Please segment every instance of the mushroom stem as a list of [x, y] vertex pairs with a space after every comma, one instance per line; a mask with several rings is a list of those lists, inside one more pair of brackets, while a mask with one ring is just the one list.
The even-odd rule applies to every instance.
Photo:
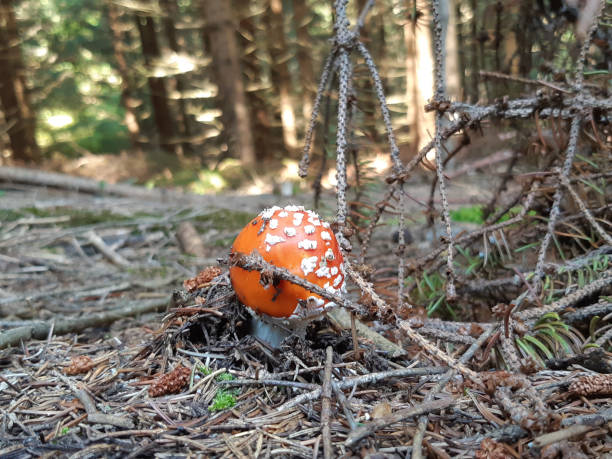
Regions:
[[272, 323], [263, 319], [260, 317], [253, 315], [250, 328], [250, 334], [260, 340], [265, 342], [274, 348], [278, 348], [284, 339], [292, 334], [291, 330], [285, 327], [280, 324]]

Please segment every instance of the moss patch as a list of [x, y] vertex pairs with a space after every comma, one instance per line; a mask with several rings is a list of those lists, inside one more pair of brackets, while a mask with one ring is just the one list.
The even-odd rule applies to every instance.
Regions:
[[474, 205], [476, 206], [463, 207], [450, 211], [450, 216], [453, 221], [457, 222], [461, 222], [481, 224], [483, 223], [483, 209], [481, 205]]
[[144, 213], [136, 213], [130, 216], [122, 215], [114, 213], [108, 210], [97, 212], [86, 210], [63, 207], [57, 207], [41, 209], [34, 207], [26, 207], [18, 210], [8, 209], [0, 209], [0, 221], [5, 222], [15, 221], [22, 218], [40, 218], [68, 216], [70, 219], [64, 222], [58, 222], [57, 225], [64, 227], [72, 227], [89, 225], [112, 221], [124, 221], [142, 217], [151, 217], [152, 215]]
[[242, 228], [253, 219], [257, 215], [241, 211], [234, 211], [225, 209], [221, 209], [204, 215], [193, 218], [196, 222], [208, 224], [211, 227], [218, 230], [233, 230]]
[[0, 223], [6, 223], [15, 221], [19, 219], [27, 216], [27, 214], [21, 210], [5, 209], [0, 209]]

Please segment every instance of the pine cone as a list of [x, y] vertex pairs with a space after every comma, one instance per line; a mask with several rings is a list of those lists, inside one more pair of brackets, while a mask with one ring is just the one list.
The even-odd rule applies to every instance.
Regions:
[[89, 356], [83, 355], [81, 356], [73, 357], [69, 366], [65, 370], [65, 374], [70, 376], [75, 375], [87, 373], [90, 370], [96, 365]]
[[191, 371], [190, 369], [184, 366], [180, 365], [170, 372], [160, 376], [149, 388], [149, 395], [152, 397], [156, 397], [164, 395], [177, 393], [181, 391], [186, 384], [188, 383]]
[[193, 278], [187, 279], [183, 282], [183, 286], [188, 292], [192, 292], [197, 289], [203, 287], [211, 281], [222, 273], [221, 267], [210, 266], [199, 272], [197, 276]]
[[572, 382], [569, 387], [570, 392], [580, 396], [597, 395], [607, 395], [612, 394], [612, 374], [600, 374], [596, 375], [583, 376]]

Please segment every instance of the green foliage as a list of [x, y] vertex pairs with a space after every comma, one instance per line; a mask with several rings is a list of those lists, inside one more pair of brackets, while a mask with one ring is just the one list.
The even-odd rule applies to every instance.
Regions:
[[517, 337], [515, 340], [517, 347], [522, 355], [532, 357], [534, 361], [544, 368], [545, 364], [543, 360], [572, 355], [582, 349], [585, 340], [579, 331], [563, 322], [559, 315], [553, 312], [544, 314], [537, 322], [532, 332], [521, 337]]
[[442, 305], [452, 316], [455, 313], [445, 299], [445, 292], [444, 288], [445, 282], [444, 278], [437, 272], [431, 273], [424, 272], [421, 279], [415, 280], [412, 276], [407, 279], [409, 283], [416, 282], [416, 295], [412, 300], [419, 305], [426, 305], [427, 316], [430, 316], [440, 309]]
[[200, 365], [195, 368], [199, 371], [199, 372], [206, 376], [211, 374], [212, 372], [212, 370], [206, 366]]
[[223, 190], [228, 184], [219, 172], [205, 169], [204, 169], [199, 172], [197, 179], [190, 183], [188, 188], [194, 193], [199, 194], [206, 194]]
[[95, 0], [43, 0], [36, 2], [31, 1], [19, 3], [18, 15], [24, 19], [22, 27], [37, 26], [42, 29], [38, 34], [27, 34], [22, 46], [25, 58], [31, 68], [34, 85], [34, 107], [38, 115], [37, 138], [42, 148], [48, 152], [58, 152], [69, 157], [81, 155], [85, 151], [96, 153], [113, 153], [129, 147], [127, 131], [123, 123], [124, 113], [120, 103], [120, 79], [114, 70], [112, 45], [104, 5]]
[[[450, 216], [453, 221], [460, 222], [480, 224], [484, 224], [483, 213], [483, 205], [475, 205], [473, 206], [462, 207], [450, 211]], [[498, 222], [504, 222], [517, 215], [520, 211], [522, 207], [515, 206], [499, 218]], [[537, 214], [534, 210], [527, 212], [527, 215], [534, 216]]]
[[475, 206], [463, 207], [450, 211], [450, 216], [453, 221], [457, 222], [461, 222], [481, 224], [484, 222], [483, 217], [483, 206], [479, 205], [473, 205]]
[[241, 211], [234, 211], [226, 209], [220, 209], [220, 210], [203, 215], [194, 218], [195, 221], [208, 224], [211, 227], [217, 229], [239, 229], [243, 227], [253, 219], [254, 215], [250, 213]]
[[[603, 254], [594, 257], [581, 267], [577, 268], [570, 266], [564, 266], [559, 269], [557, 277], [562, 279], [566, 285], [575, 285], [579, 288], [583, 288], [587, 284], [592, 282], [600, 276], [598, 275], [612, 266], [612, 259], [608, 254]], [[552, 291], [552, 279], [547, 275], [544, 281], [544, 287], [551, 287], [551, 291], [546, 298], [546, 302], [551, 302], [555, 301], [565, 294], [565, 290], [557, 291]]]
[[26, 214], [22, 210], [4, 209], [0, 209], [0, 222], [6, 223], [15, 221], [19, 219], [24, 217]]
[[228, 373], [223, 373], [218, 376], [217, 377], [217, 381], [231, 381], [235, 379], [235, 378], [232, 374]]
[[220, 411], [231, 408], [236, 405], [236, 400], [237, 390], [233, 390], [219, 389], [216, 394], [210, 406], [209, 407], [209, 411]]

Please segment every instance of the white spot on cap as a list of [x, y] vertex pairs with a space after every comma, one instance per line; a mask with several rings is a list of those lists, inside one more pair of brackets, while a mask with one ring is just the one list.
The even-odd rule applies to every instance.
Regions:
[[315, 240], [311, 240], [305, 239], [298, 242], [298, 248], [301, 248], [307, 250], [315, 250], [317, 247], [317, 241]]
[[287, 211], [284, 210], [282, 211], [277, 215], [281, 218], [287, 217], [289, 215]]
[[329, 267], [325, 266], [321, 266], [316, 272], [317, 277], [322, 278], [324, 277], [331, 278], [331, 275]]
[[335, 259], [335, 256], [332, 249], [330, 248], [329, 247], [325, 253], [325, 259], [331, 261]]
[[330, 224], [327, 222], [322, 222], [322, 226], [325, 228], [329, 229], [330, 228]]
[[330, 233], [326, 231], [322, 231], [321, 234], [321, 239], [327, 241], [331, 241], [332, 239]]
[[293, 218], [293, 225], [296, 226], [300, 226], [302, 223], [302, 219], [303, 221], [304, 214], [299, 212], [295, 212]]
[[277, 210], [279, 210], [281, 209], [277, 206], [273, 206], [273, 207], [266, 209], [260, 213], [260, 216], [265, 220], [269, 220]]
[[338, 274], [338, 268], [334, 266], [334, 267], [331, 268], [331, 275], [334, 276], [337, 274]]
[[276, 229], [278, 226], [278, 220], [276, 219], [271, 219], [269, 223], [269, 228], [272, 229]]
[[285, 227], [284, 230], [284, 232], [287, 236], [292, 237], [296, 235], [296, 229], [293, 227]]
[[316, 256], [312, 256], [314, 257], [307, 257], [301, 260], [301, 268], [304, 273], [304, 275], [307, 275], [315, 270], [317, 263], [318, 257]]
[[273, 235], [269, 233], [266, 234], [265, 243], [271, 245], [271, 246], [285, 241], [285, 239], [280, 236]]
[[292, 205], [288, 205], [284, 207], [284, 210], [289, 211], [297, 212], [298, 211], [304, 211], [304, 207], [302, 206]]
[[343, 280], [343, 276], [341, 275], [339, 275], [334, 279], [333, 286], [336, 288], [341, 284]]
[[271, 247], [270, 245], [266, 245], [266, 251], [269, 252], [270, 252], [271, 248]]
[[316, 215], [317, 214], [309, 214], [307, 221], [315, 226], [320, 226], [321, 224], [320, 220], [319, 219]]
[[308, 225], [304, 227], [304, 230], [306, 234], [313, 234], [315, 231], [315, 227], [312, 225]]
[[329, 292], [332, 293], [336, 293], [336, 289], [333, 286], [332, 287], [328, 281], [324, 286], [324, 289]]

